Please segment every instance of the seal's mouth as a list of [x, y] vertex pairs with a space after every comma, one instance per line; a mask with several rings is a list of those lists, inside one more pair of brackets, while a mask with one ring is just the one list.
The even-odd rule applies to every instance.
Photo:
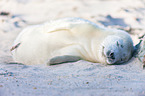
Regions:
[[107, 58], [107, 64], [114, 64], [115, 62], [115, 60], [110, 58]]

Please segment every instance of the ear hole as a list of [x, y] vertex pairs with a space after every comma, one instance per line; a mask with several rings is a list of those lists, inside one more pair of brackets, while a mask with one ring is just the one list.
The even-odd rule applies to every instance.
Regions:
[[121, 45], [122, 48], [125, 46]]

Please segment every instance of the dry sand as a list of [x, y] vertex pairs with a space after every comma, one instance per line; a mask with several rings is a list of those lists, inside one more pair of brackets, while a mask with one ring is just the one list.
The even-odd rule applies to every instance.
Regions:
[[18, 64], [9, 64], [13, 61], [9, 50], [14, 40], [20, 31], [27, 26], [42, 23], [50, 20], [59, 18], [64, 17], [80, 17], [94, 22], [98, 24], [103, 26], [122, 29], [127, 31], [130, 33], [135, 44], [139, 43], [139, 38], [145, 34], [145, 0], [82, 0], [0, 0], [0, 12], [9, 12], [10, 14], [6, 16], [0, 15], [0, 78], [0, 96], [145, 96], [145, 71], [142, 66], [143, 55], [145, 54], [145, 48], [142, 44], [142, 52], [140, 52], [139, 56], [134, 57], [129, 61], [123, 64], [119, 65], [105, 65], [97, 63], [93, 63], [82, 60], [74, 63], [70, 63], [52, 66], [39, 65], [35, 65], [29, 66]]

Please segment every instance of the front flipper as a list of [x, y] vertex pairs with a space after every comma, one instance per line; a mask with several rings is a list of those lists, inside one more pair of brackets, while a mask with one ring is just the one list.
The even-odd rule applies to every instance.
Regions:
[[63, 55], [65, 56], [57, 56], [52, 58], [48, 61], [47, 65], [53, 65], [65, 63], [74, 62], [81, 60], [81, 58], [77, 56]]

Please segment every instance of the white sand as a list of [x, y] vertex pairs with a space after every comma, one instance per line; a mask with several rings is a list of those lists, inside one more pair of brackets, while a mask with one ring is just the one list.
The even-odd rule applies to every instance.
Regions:
[[142, 61], [145, 50], [141, 53], [139, 59], [134, 57], [129, 61], [124, 64], [120, 65], [105, 65], [97, 63], [93, 63], [81, 60], [75, 63], [64, 64], [52, 66], [38, 65], [33, 66], [29, 66], [17, 64], [7, 64], [13, 61], [9, 50], [15, 38], [22, 29], [33, 24], [37, 24], [45, 22], [49, 20], [64, 17], [79, 17], [87, 19], [92, 21], [100, 25], [103, 25], [107, 27], [118, 28], [123, 29], [128, 31], [131, 29], [130, 33], [132, 37], [135, 45], [139, 42], [138, 37], [142, 36], [145, 32], [145, 0], [82, 0], [0, 0], [0, 12], [3, 11], [10, 12], [10, 16], [0, 16], [0, 79], [0, 96], [145, 96], [145, 71], [142, 67], [143, 63], [138, 60], [141, 59]]

